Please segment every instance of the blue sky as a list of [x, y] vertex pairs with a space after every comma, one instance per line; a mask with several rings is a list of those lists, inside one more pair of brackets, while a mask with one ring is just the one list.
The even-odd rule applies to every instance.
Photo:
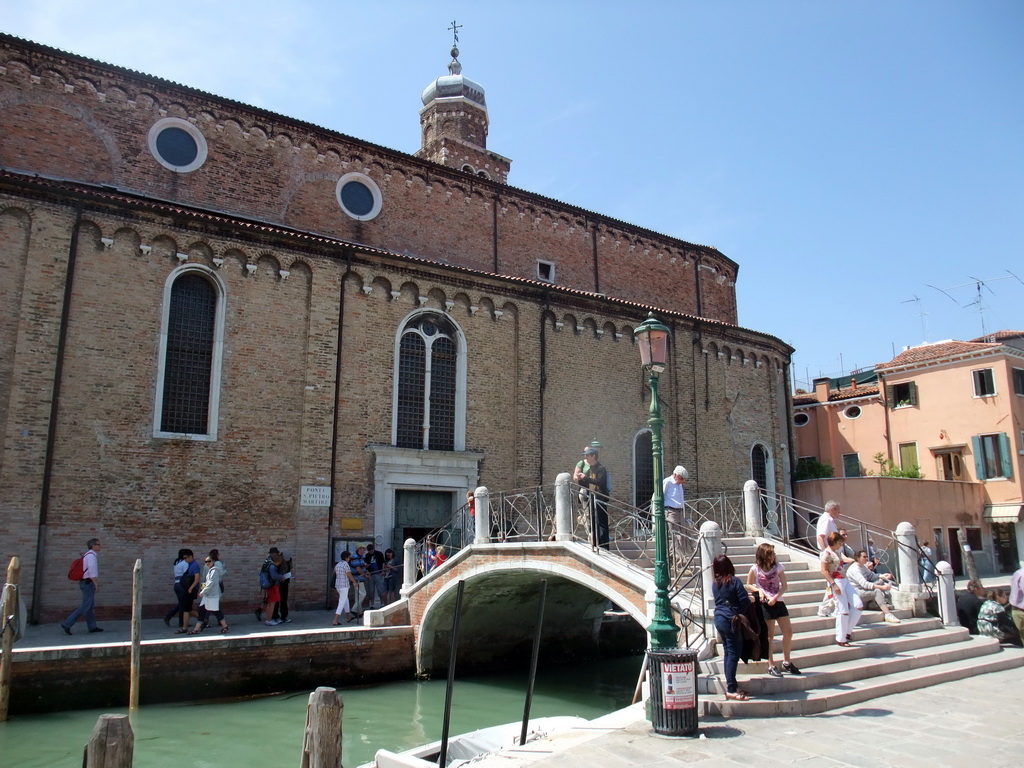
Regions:
[[[776, 335], [796, 348], [793, 370], [799, 380], [887, 361], [907, 344], [980, 336], [983, 329], [1023, 328], [1024, 262], [1024, 3], [1017, 0], [831, 0], [611, 2], [606, 0], [449, 2], [293, 0], [289, 3], [181, 0], [171, 6], [112, 0], [0, 0], [0, 30], [169, 79], [411, 153], [419, 147], [419, 92], [447, 66], [451, 19], [458, 19], [464, 74], [485, 86], [491, 121], [487, 147], [513, 160], [510, 184], [687, 240], [716, 246], [739, 264], [738, 296], [741, 325]], [[978, 311], [976, 280], [981, 280], [984, 312]]]

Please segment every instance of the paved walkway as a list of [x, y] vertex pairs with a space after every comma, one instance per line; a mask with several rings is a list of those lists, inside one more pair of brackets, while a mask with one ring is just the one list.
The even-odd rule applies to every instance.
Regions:
[[[131, 641], [131, 629], [129, 620], [98, 621], [104, 631], [100, 633], [89, 633], [84, 621], [78, 622], [72, 629], [72, 636], [67, 636], [58, 623], [27, 626], [24, 636], [14, 647], [16, 651], [31, 648], [44, 648], [95, 645]], [[316, 610], [312, 611], [292, 611], [289, 616], [291, 622], [269, 627], [261, 621], [257, 621], [253, 613], [224, 615], [231, 628], [228, 636], [238, 637], [257, 634], [304, 633], [312, 630], [329, 629], [334, 618], [333, 610]], [[152, 618], [142, 620], [142, 640], [173, 639], [180, 640], [191, 636], [175, 634], [177, 619], [173, 620], [170, 627], [165, 626], [161, 619]], [[211, 625], [202, 633], [204, 637], [218, 634], [220, 630], [212, 616]], [[338, 628], [352, 628], [361, 627], [362, 623], [351, 623]]]
[[[1024, 764], [1024, 727], [1024, 666], [1009, 671], [984, 675], [878, 699], [814, 716], [738, 719], [702, 718], [699, 738], [678, 739], [654, 736], [639, 704], [592, 722], [590, 728], [567, 732], [474, 763], [474, 768], [666, 768], [670, 766], [744, 766], [752, 768], [799, 765], [819, 767], [908, 768], [1016, 766]], [[1003, 649], [1004, 653], [1024, 653], [1021, 649]]]

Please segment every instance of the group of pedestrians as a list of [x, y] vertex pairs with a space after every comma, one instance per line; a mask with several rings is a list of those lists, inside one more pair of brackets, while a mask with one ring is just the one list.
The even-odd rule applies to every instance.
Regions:
[[[197, 634], [207, 628], [211, 614], [220, 626], [222, 635], [230, 630], [219, 603], [224, 590], [224, 577], [226, 570], [218, 549], [211, 549], [201, 564], [196, 560], [193, 549], [181, 548], [173, 564], [173, 588], [177, 603], [163, 616], [164, 624], [170, 628], [172, 619], [178, 618], [176, 634]], [[195, 627], [189, 626], [194, 612], [196, 619]]]
[[277, 546], [271, 546], [259, 574], [259, 585], [263, 593], [261, 604], [255, 611], [257, 621], [262, 620], [266, 626], [275, 626], [284, 623], [290, 623], [288, 599], [293, 567], [292, 556], [288, 551], [281, 551]]
[[382, 607], [398, 599], [400, 564], [393, 549], [387, 549], [383, 554], [377, 550], [374, 543], [356, 547], [355, 555], [349, 549], [342, 552], [334, 568], [336, 589], [339, 597], [332, 625], [360, 620], [366, 610], [377, 606]]
[[[746, 620], [749, 610], [758, 610], [752, 603], [752, 597], [759, 605], [760, 617], [766, 628], [768, 674], [775, 677], [802, 673], [791, 658], [793, 631], [788, 609], [783, 599], [788, 587], [784, 565], [778, 561], [773, 545], [766, 542], [759, 545], [745, 583], [736, 576], [733, 562], [725, 555], [718, 555], [712, 562], [716, 628], [723, 642], [723, 666], [728, 700], [746, 701], [750, 695], [738, 687], [736, 673], [744, 633], [752, 623]], [[876, 573], [874, 556], [865, 550], [853, 551], [847, 543], [847, 535], [838, 527], [839, 503], [829, 500], [816, 526], [816, 541], [819, 551], [820, 570], [828, 586], [824, 605], [829, 605], [827, 615], [835, 616], [835, 643], [842, 647], [850, 647], [853, 629], [859, 621], [866, 602], [873, 601], [882, 612], [886, 622], [901, 623], [892, 610], [888, 595], [895, 584], [891, 573]], [[782, 664], [777, 666], [773, 644], [776, 626], [782, 634]]]
[[[765, 542], [759, 545], [755, 554], [755, 563], [748, 571], [745, 583], [735, 575], [735, 567], [730, 558], [723, 554], [716, 556], [712, 563], [715, 626], [723, 642], [723, 669], [726, 682], [726, 696], [728, 700], [747, 701], [751, 695], [739, 688], [736, 676], [737, 668], [745, 635], [756, 635], [757, 631], [754, 627], [763, 623], [766, 637], [767, 673], [774, 677], [782, 677], [784, 673], [797, 675], [802, 673], [791, 657], [793, 633], [788, 610], [783, 598], [788, 588], [784, 565], [778, 561], [773, 544]], [[782, 633], [782, 666], [775, 664], [774, 639], [776, 625]], [[755, 611], [757, 615], [751, 616], [749, 611]]]

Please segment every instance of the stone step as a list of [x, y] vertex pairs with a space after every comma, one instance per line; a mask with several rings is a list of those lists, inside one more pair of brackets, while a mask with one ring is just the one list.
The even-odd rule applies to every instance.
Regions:
[[759, 542], [754, 537], [722, 537], [722, 543], [724, 544], [730, 549], [735, 548], [739, 549], [744, 548], [753, 551], [757, 546]]
[[[854, 645], [850, 647], [837, 646], [834, 642], [834, 633], [822, 635], [820, 644], [801, 649], [793, 648], [792, 660], [802, 671], [806, 669], [821, 670], [835, 664], [847, 662], [861, 663], [863, 659], [933, 646], [940, 646], [965, 641], [972, 638], [965, 628], [936, 628], [930, 623], [926, 624], [909, 622], [901, 625], [885, 625], [895, 627], [896, 633], [876, 633], [867, 631], [875, 627], [863, 627], [855, 633]], [[740, 665], [740, 674], [763, 676], [770, 681], [778, 679], [767, 676], [767, 661], [751, 661]], [[717, 657], [701, 663], [701, 669], [711, 676], [721, 675], [722, 657]], [[782, 655], [781, 636], [776, 632], [773, 647], [776, 663], [781, 665]]]
[[[853, 631], [854, 638], [867, 639], [882, 636], [889, 636], [928, 629], [936, 629], [942, 626], [940, 619], [932, 617], [911, 618], [911, 611], [893, 611], [901, 620], [902, 624], [890, 624], [883, 621], [880, 612], [869, 611], [863, 615], [857, 627]], [[791, 622], [794, 630], [793, 649], [802, 649], [832, 644], [835, 640], [835, 619], [831, 617], [815, 616], [794, 618]]]
[[812, 582], [804, 582], [799, 583], [800, 589], [791, 589], [787, 591], [783, 597], [783, 601], [790, 607], [799, 605], [812, 604], [816, 606], [821, 604], [824, 593], [824, 582], [820, 585], [816, 585]]
[[[736, 567], [737, 571], [741, 570], [739, 565], [743, 564], [745, 568], [749, 568], [756, 560], [755, 552], [751, 551], [736, 551], [730, 550], [729, 557]], [[792, 558], [789, 553], [783, 552], [777, 552], [777, 560], [788, 566], [792, 562]]]
[[[945, 647], [943, 652], [954, 657], [942, 660], [923, 651], [891, 660], [890, 671], [870, 677], [825, 685], [814, 689], [765, 695], [745, 702], [723, 700], [724, 695], [698, 699], [698, 711], [701, 716], [754, 717], [785, 716], [814, 714], [852, 705], [891, 694], [904, 692], [976, 675], [1024, 666], [1024, 653], [1014, 648], [1001, 649], [988, 638], [975, 637], [958, 645], [965, 648]], [[962, 654], [971, 643], [983, 651], [987, 645], [991, 652], [973, 656]]]

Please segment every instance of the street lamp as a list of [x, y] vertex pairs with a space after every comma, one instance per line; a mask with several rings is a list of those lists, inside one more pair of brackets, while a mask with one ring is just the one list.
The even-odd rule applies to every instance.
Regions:
[[673, 620], [668, 592], [669, 579], [668, 564], [668, 535], [663, 497], [662, 440], [663, 420], [661, 416], [658, 389], [659, 375], [666, 369], [669, 328], [655, 319], [652, 313], [633, 331], [640, 350], [643, 369], [648, 372], [651, 395], [648, 424], [652, 433], [652, 451], [654, 490], [653, 499], [653, 515], [655, 546], [655, 567], [654, 571], [655, 591], [654, 619], [648, 629], [651, 639], [651, 648], [655, 650], [677, 647], [679, 630]]

